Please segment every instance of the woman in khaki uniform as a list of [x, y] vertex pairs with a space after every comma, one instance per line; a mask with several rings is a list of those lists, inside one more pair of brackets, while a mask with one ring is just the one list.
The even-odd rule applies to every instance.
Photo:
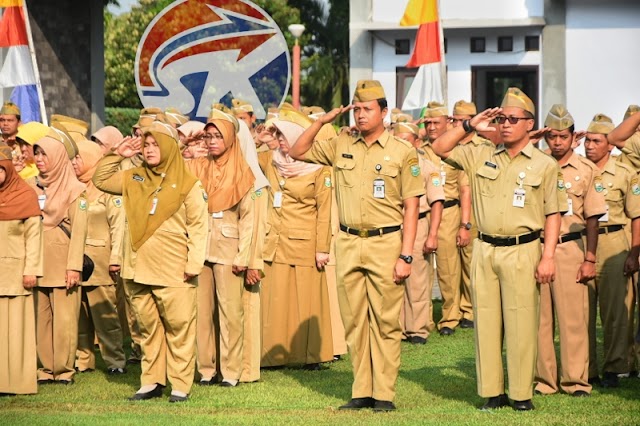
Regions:
[[140, 153], [139, 139], [128, 139], [116, 148], [117, 155], [109, 154], [99, 162], [93, 180], [98, 189], [114, 195], [122, 195], [129, 228], [125, 235], [123, 269], [131, 271], [131, 280], [126, 282], [125, 289], [137, 318], [142, 336], [141, 387], [129, 400], [142, 400], [161, 397], [168, 378], [172, 386], [170, 402], [187, 401], [194, 379], [196, 342], [196, 295], [197, 277], [201, 272], [204, 261], [207, 226], [206, 207], [200, 183], [185, 167], [179, 151], [177, 132], [169, 125], [156, 121], [143, 128], [144, 144], [142, 150], [144, 165], [124, 171], [120, 170], [122, 161]]
[[267, 367], [291, 364], [304, 364], [306, 369], [319, 370], [319, 363], [333, 360], [333, 345], [329, 297], [324, 267], [328, 263], [331, 238], [330, 216], [331, 212], [331, 172], [329, 168], [293, 160], [288, 154], [289, 149], [311, 123], [310, 119], [297, 112], [283, 110], [274, 122], [281, 148], [261, 156], [261, 166], [271, 184], [271, 199], [268, 230], [264, 248], [265, 274], [262, 291], [263, 323], [262, 367]]
[[[208, 200], [209, 224], [209, 233], [205, 269], [202, 276], [202, 285], [206, 294], [215, 294], [215, 303], [213, 309], [218, 311], [217, 324], [219, 332], [219, 340], [217, 357], [219, 361], [218, 369], [221, 375], [220, 386], [235, 387], [241, 379], [244, 347], [244, 308], [243, 295], [245, 280], [245, 274], [249, 265], [252, 241], [255, 239], [253, 187], [255, 178], [242, 154], [236, 135], [239, 129], [239, 124], [233, 116], [215, 110], [205, 129], [205, 138], [209, 147], [209, 156], [196, 159], [187, 163], [190, 169], [202, 180]], [[211, 370], [209, 378], [201, 369], [202, 381], [216, 382], [215, 372]], [[201, 309], [210, 309], [207, 304], [199, 303]]]
[[115, 279], [119, 273], [121, 262], [121, 245], [124, 234], [124, 211], [122, 207], [122, 198], [106, 194], [97, 189], [91, 181], [98, 162], [103, 156], [100, 146], [88, 141], [79, 140], [77, 144], [80, 153], [72, 162], [76, 174], [79, 180], [87, 185], [88, 219], [88, 232], [86, 241], [85, 252], [94, 262], [95, 268], [89, 280], [82, 283], [82, 303], [80, 315], [76, 368], [80, 371], [95, 370], [94, 335], [97, 335], [99, 347], [109, 374], [125, 374], [125, 357], [122, 345], [123, 341], [121, 325], [116, 307], [117, 303]]
[[[44, 239], [44, 261], [43, 277], [39, 279], [35, 293], [37, 332], [37, 353], [42, 367], [38, 371], [38, 383], [53, 382], [71, 384], [75, 373], [74, 366], [77, 346], [79, 313], [81, 292], [78, 287], [80, 283], [87, 226], [87, 213], [88, 203], [84, 194], [86, 186], [78, 181], [69, 160], [73, 150], [70, 136], [63, 131], [52, 128], [49, 135], [38, 141], [34, 148], [36, 164], [40, 172], [36, 191], [43, 215]], [[70, 233], [69, 237], [63, 228]]]
[[42, 276], [42, 223], [36, 193], [20, 177], [12, 165], [11, 150], [8, 146], [1, 146], [0, 151], [0, 233], [3, 237], [3, 242], [0, 246], [0, 340], [0, 364], [3, 370], [0, 376], [0, 394], [37, 394], [37, 373], [35, 319], [34, 306], [31, 289], [36, 285], [36, 276]]

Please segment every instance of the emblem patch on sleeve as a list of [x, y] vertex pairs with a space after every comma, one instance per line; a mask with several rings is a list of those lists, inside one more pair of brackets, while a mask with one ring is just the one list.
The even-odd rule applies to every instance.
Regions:
[[113, 203], [115, 207], [120, 208], [122, 207], [122, 198], [118, 197], [113, 199]]

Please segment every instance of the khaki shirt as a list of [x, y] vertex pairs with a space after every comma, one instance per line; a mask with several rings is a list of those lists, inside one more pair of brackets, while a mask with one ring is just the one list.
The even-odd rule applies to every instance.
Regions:
[[586, 227], [586, 219], [595, 216], [601, 216], [606, 213], [607, 208], [605, 200], [602, 192], [597, 192], [595, 185], [600, 176], [600, 171], [595, 164], [585, 158], [574, 153], [565, 164], [561, 167], [563, 178], [563, 185], [570, 202], [570, 207], [565, 215], [562, 216], [560, 235], [576, 232], [580, 232]]
[[[316, 253], [330, 253], [331, 233], [332, 181], [330, 168], [324, 167], [312, 173], [302, 176], [286, 179], [279, 174], [276, 167], [272, 163], [272, 153], [260, 156], [260, 165], [270, 183], [269, 192], [269, 218], [263, 255], [266, 261], [299, 266], [305, 266], [316, 267], [315, 257]], [[273, 199], [277, 192], [282, 192], [282, 205], [278, 208], [274, 207]]]
[[[546, 216], [563, 211], [561, 199], [566, 203], [566, 193], [559, 189], [560, 168], [555, 160], [542, 152], [529, 143], [517, 156], [512, 159], [503, 145], [495, 146], [484, 145], [476, 146], [470, 144], [455, 147], [446, 161], [455, 167], [464, 169], [469, 177], [472, 189], [472, 199], [473, 209], [479, 232], [496, 236], [514, 236], [544, 229]], [[522, 186], [525, 191], [524, 207], [514, 207], [514, 191]]]
[[[315, 142], [306, 154], [306, 161], [333, 166], [335, 173], [340, 223], [348, 227], [358, 229], [369, 229], [400, 225], [403, 221], [403, 200], [424, 195], [424, 183], [420, 173], [416, 149], [407, 142], [392, 136], [385, 130], [371, 146], [367, 146], [362, 136], [341, 135], [333, 139]], [[374, 198], [374, 181], [384, 182], [384, 198]]]
[[603, 194], [607, 204], [609, 213], [599, 219], [599, 223], [600, 227], [612, 225], [626, 225], [629, 219], [634, 219], [640, 216], [640, 188], [637, 174], [630, 166], [616, 161], [612, 156], [601, 171], [601, 177], [597, 177], [594, 185], [596, 192]]
[[421, 149], [425, 151], [427, 157], [435, 165], [439, 165], [441, 177], [440, 181], [443, 186], [445, 196], [445, 200], [460, 200], [460, 186], [469, 186], [469, 182], [464, 171], [455, 168], [441, 160], [435, 153], [432, 148], [430, 142], [425, 142], [421, 148]]
[[625, 146], [621, 150], [622, 154], [617, 158], [617, 160], [632, 167], [636, 172], [640, 172], [640, 132], [636, 132], [625, 142]]
[[424, 179], [426, 195], [420, 197], [419, 213], [430, 212], [432, 203], [438, 201], [445, 201], [445, 196], [443, 186], [441, 183], [441, 177], [440, 170], [430, 161], [426, 157], [424, 151], [418, 150], [421, 173]]
[[122, 245], [125, 229], [125, 215], [122, 197], [110, 195], [103, 193], [99, 198], [89, 204], [88, 211], [88, 231], [86, 241], [85, 252], [93, 261], [95, 265], [94, 272], [89, 280], [81, 285], [93, 286], [100, 285], [115, 285], [109, 274], [109, 265], [122, 265]]
[[34, 275], [41, 278], [43, 274], [43, 233], [42, 218], [38, 216], [20, 220], [0, 221], [0, 234], [3, 240], [0, 246], [0, 282], [0, 296], [19, 296], [31, 294], [31, 290], [26, 290], [23, 286], [23, 275]]

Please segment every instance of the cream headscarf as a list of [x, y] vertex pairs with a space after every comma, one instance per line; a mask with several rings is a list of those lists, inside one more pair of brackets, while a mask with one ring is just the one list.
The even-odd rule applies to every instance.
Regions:
[[248, 127], [244, 121], [239, 121], [239, 125], [238, 140], [245, 159], [255, 177], [254, 190], [258, 190], [270, 186], [268, 179], [266, 178], [259, 165], [258, 157], [254, 140]]
[[[273, 153], [273, 163], [282, 177], [287, 178], [293, 178], [306, 175], [315, 172], [324, 166], [295, 160], [287, 154], [283, 154], [279, 147]], [[275, 119], [273, 122], [274, 126], [283, 134], [290, 148], [293, 147], [299, 138], [305, 130], [304, 127], [289, 121]]]
[[107, 126], [100, 129], [91, 136], [91, 140], [95, 142], [97, 140], [101, 142], [105, 147], [107, 152], [110, 152], [112, 147], [123, 139], [123, 135], [116, 127], [112, 126]]
[[97, 144], [86, 140], [79, 140], [76, 142], [79, 151], [79, 155], [82, 159], [83, 164], [83, 168], [80, 172], [80, 176], [78, 176], [78, 180], [86, 185], [87, 201], [92, 202], [98, 199], [103, 192], [96, 188], [92, 181], [92, 178], [97, 168], [97, 164], [102, 157], [103, 156], [102, 151]]

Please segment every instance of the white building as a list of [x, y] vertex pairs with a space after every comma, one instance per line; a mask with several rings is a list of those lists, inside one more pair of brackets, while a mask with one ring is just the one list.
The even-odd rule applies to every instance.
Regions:
[[[553, 103], [564, 103], [575, 118], [577, 128], [585, 128], [595, 113], [602, 112], [612, 117], [616, 123], [620, 121], [628, 105], [640, 103], [640, 0], [440, 0], [440, 14], [444, 30], [448, 84], [448, 105], [452, 106], [458, 99], [473, 100], [479, 109], [499, 105], [507, 86], [518, 86], [528, 94], [536, 104], [539, 119], [543, 120]], [[386, 91], [390, 107], [400, 107], [417, 69], [404, 69], [414, 45], [417, 27], [399, 27], [408, 0], [350, 0], [350, 81], [352, 92], [358, 79], [376, 79], [381, 81]]]

